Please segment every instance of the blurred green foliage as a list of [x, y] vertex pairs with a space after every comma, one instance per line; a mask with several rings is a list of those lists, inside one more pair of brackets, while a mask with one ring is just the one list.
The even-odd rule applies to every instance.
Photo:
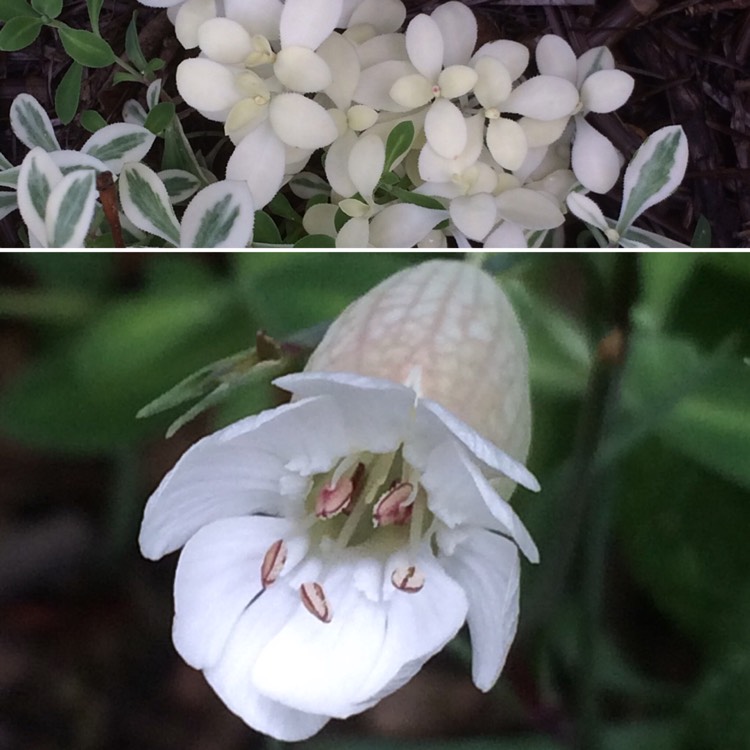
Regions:
[[[596, 721], [596, 746], [604, 750], [745, 750], [750, 747], [750, 545], [750, 367], [750, 258], [741, 254], [654, 254], [637, 257], [638, 290], [631, 309], [628, 357], [609, 377], [601, 434], [587, 449], [580, 505], [575, 491], [581, 416], [597, 395], [592, 385], [599, 343], [615, 324], [612, 307], [622, 280], [615, 254], [550, 255], [539, 253], [489, 255], [484, 264], [502, 281], [528, 334], [535, 428], [530, 466], [542, 482], [541, 496], [519, 492], [514, 503], [540, 544], [542, 565], [524, 570], [520, 645], [534, 664], [536, 701], [562, 708], [574, 721]], [[280, 342], [291, 340], [310, 346], [344, 306], [396, 270], [425, 258], [424, 254], [250, 253], [223, 256], [137, 255], [134, 283], [125, 256], [86, 254], [21, 254], [2, 259], [18, 282], [0, 287], [0, 314], [6, 324], [25, 326], [33, 341], [32, 354], [0, 398], [0, 434], [34, 448], [79, 456], [119, 456], [160, 438], [181, 409], [136, 421], [135, 412], [184, 378], [219, 359], [252, 347], [259, 328]], [[274, 404], [272, 388], [262, 379], [251, 388], [236, 388], [210, 414], [217, 427]], [[462, 750], [549, 750], [582, 746], [540, 729], [513, 738], [463, 741]], [[416, 749], [420, 743], [346, 740], [354, 750]], [[654, 613], [648, 622], [630, 621], [633, 590], [648, 602]], [[581, 707], [588, 698], [579, 694], [581, 664], [595, 664], [584, 689], [596, 693], [594, 714]], [[331, 743], [322, 738], [306, 744], [312, 750], [326, 750]], [[599, 627], [594, 639], [582, 638], [584, 623]], [[696, 658], [687, 668], [681, 663], [686, 649]], [[429, 742], [429, 748], [455, 747], [455, 742]], [[624, 580], [630, 600], [617, 599]], [[145, 492], [129, 500], [141, 508]], [[592, 564], [602, 567], [597, 577], [586, 570]]]

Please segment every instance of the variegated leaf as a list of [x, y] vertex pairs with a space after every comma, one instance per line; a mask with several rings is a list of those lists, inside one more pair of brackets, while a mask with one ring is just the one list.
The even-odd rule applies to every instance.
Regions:
[[42, 147], [35, 147], [26, 156], [20, 166], [17, 189], [18, 205], [22, 218], [29, 231], [42, 246], [47, 246], [47, 235], [45, 225], [45, 219], [47, 204], [50, 194], [54, 187], [62, 181], [63, 175], [50, 156]]
[[82, 247], [93, 217], [96, 197], [94, 170], [87, 169], [68, 174], [54, 187], [49, 196], [45, 219], [45, 226], [49, 247]]
[[15, 189], [17, 186], [20, 169], [20, 165], [15, 167], [11, 167], [0, 172], [0, 187], [6, 187]]
[[684, 176], [688, 159], [688, 148], [687, 139], [681, 126], [669, 126], [658, 130], [646, 139], [629, 163], [624, 175], [622, 207], [616, 228], [620, 235], [624, 235], [635, 219], [650, 207], [664, 199], [677, 189]]
[[13, 167], [12, 163], [0, 152], [0, 171], [4, 171]]
[[604, 231], [608, 229], [605, 218], [599, 206], [589, 197], [579, 192], [572, 192], [566, 197], [566, 202], [569, 209], [575, 216], [585, 223]]
[[146, 94], [146, 99], [149, 110], [152, 109], [159, 103], [162, 85], [161, 79], [156, 78], [148, 87]]
[[180, 237], [180, 247], [246, 247], [252, 239], [254, 220], [254, 203], [249, 188], [245, 182], [231, 180], [223, 180], [202, 189], [188, 205], [183, 216]]
[[166, 188], [154, 171], [140, 163], [125, 164], [118, 181], [120, 198], [122, 209], [126, 215], [135, 226], [149, 233], [157, 236], [176, 246], [179, 244], [180, 236], [179, 224], [170, 203]]
[[0, 191], [0, 220], [4, 219], [4, 218], [18, 207], [16, 192]]
[[10, 122], [12, 131], [21, 142], [31, 149], [39, 147], [48, 152], [59, 150], [60, 146], [56, 138], [49, 116], [34, 97], [26, 93], [21, 93], [13, 100], [10, 110]]
[[145, 122], [147, 115], [146, 111], [140, 103], [133, 99], [125, 101], [122, 112], [122, 118], [125, 123], [143, 126]]
[[94, 133], [81, 148], [82, 152], [94, 156], [107, 164], [108, 169], [117, 174], [121, 172], [124, 164], [131, 162], [139, 162], [149, 151], [155, 139], [155, 135], [142, 126], [126, 123], [116, 123], [104, 127]]
[[165, 186], [171, 203], [176, 204], [180, 203], [190, 198], [201, 187], [202, 183], [196, 176], [191, 173], [181, 169], [170, 169], [157, 172], [158, 176]]

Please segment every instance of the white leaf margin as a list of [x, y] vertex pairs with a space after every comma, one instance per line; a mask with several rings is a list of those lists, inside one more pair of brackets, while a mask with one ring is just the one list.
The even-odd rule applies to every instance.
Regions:
[[143, 106], [135, 99], [129, 99], [124, 103], [122, 110], [122, 119], [124, 123], [144, 126], [146, 119], [147, 113]]
[[47, 236], [45, 219], [47, 204], [51, 192], [63, 179], [62, 173], [50, 156], [42, 147], [34, 147], [26, 156], [20, 166], [17, 189], [18, 208], [30, 234], [43, 247], [47, 247]]
[[245, 182], [233, 180], [223, 180], [203, 188], [191, 201], [184, 212], [180, 233], [180, 247], [244, 248], [251, 242], [253, 234], [255, 209], [253, 198], [249, 188]]

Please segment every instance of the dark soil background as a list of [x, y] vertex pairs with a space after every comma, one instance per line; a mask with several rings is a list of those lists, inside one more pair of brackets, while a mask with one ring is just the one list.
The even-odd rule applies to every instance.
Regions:
[[[712, 247], [747, 247], [750, 237], [750, 0], [599, 0], [578, 6], [561, 0], [507, 2], [500, 0], [466, 0], [480, 19], [480, 42], [504, 36], [532, 46], [541, 34], [552, 32], [565, 38], [578, 55], [590, 47], [605, 44], [612, 49], [619, 67], [635, 76], [636, 86], [630, 101], [613, 115], [591, 117], [593, 121], [628, 158], [648, 134], [665, 125], [681, 123], [687, 134], [691, 156], [684, 184], [675, 196], [651, 211], [641, 225], [690, 245], [698, 217], [704, 215], [712, 228]], [[20, 162], [26, 148], [16, 142], [7, 128], [9, 104], [21, 91], [31, 92], [52, 114], [55, 89], [69, 62], [51, 29], [45, 28], [33, 46], [14, 54], [0, 53], [0, 150], [15, 164]], [[123, 51], [125, 31], [134, 9], [138, 9], [141, 45], [148, 58], [159, 56], [167, 62], [162, 74], [167, 91], [174, 92], [174, 71], [183, 54], [164, 11], [139, 6], [135, 1], [106, 1], [101, 16], [102, 32], [118, 54]], [[80, 110], [95, 109], [109, 122], [120, 121], [123, 101], [143, 94], [137, 84], [112, 85], [110, 69], [87, 71]], [[61, 18], [75, 28], [87, 28], [88, 20], [85, 0], [66, 2]], [[66, 148], [78, 148], [88, 135], [74, 123], [58, 130], [58, 140]], [[0, 240], [5, 247], [18, 246], [18, 213], [3, 220]], [[405, 0], [411, 14], [430, 11], [438, 1]], [[619, 196], [615, 193], [601, 201], [606, 214], [617, 214]], [[203, 131], [207, 124], [198, 117], [189, 122], [188, 131]], [[575, 230], [566, 243], [575, 246]]]

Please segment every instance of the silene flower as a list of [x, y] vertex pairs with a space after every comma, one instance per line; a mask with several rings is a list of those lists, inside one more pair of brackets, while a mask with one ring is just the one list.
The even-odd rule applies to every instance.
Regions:
[[468, 263], [432, 261], [398, 272], [351, 305], [331, 326], [303, 372], [278, 378], [275, 385], [292, 394], [292, 402], [240, 421], [199, 441], [185, 453], [147, 502], [140, 538], [142, 554], [154, 560], [182, 547], [175, 579], [174, 645], [188, 664], [200, 670], [227, 706], [253, 728], [287, 742], [316, 734], [331, 718], [345, 718], [369, 708], [404, 684], [468, 622], [473, 651], [473, 681], [480, 690], [490, 690], [500, 674], [516, 629], [519, 609], [519, 548], [532, 563], [539, 559], [535, 544], [507, 500], [516, 483], [537, 491], [538, 483], [523, 465], [529, 445], [530, 419], [526, 348], [523, 334], [506, 297], [491, 277]]

